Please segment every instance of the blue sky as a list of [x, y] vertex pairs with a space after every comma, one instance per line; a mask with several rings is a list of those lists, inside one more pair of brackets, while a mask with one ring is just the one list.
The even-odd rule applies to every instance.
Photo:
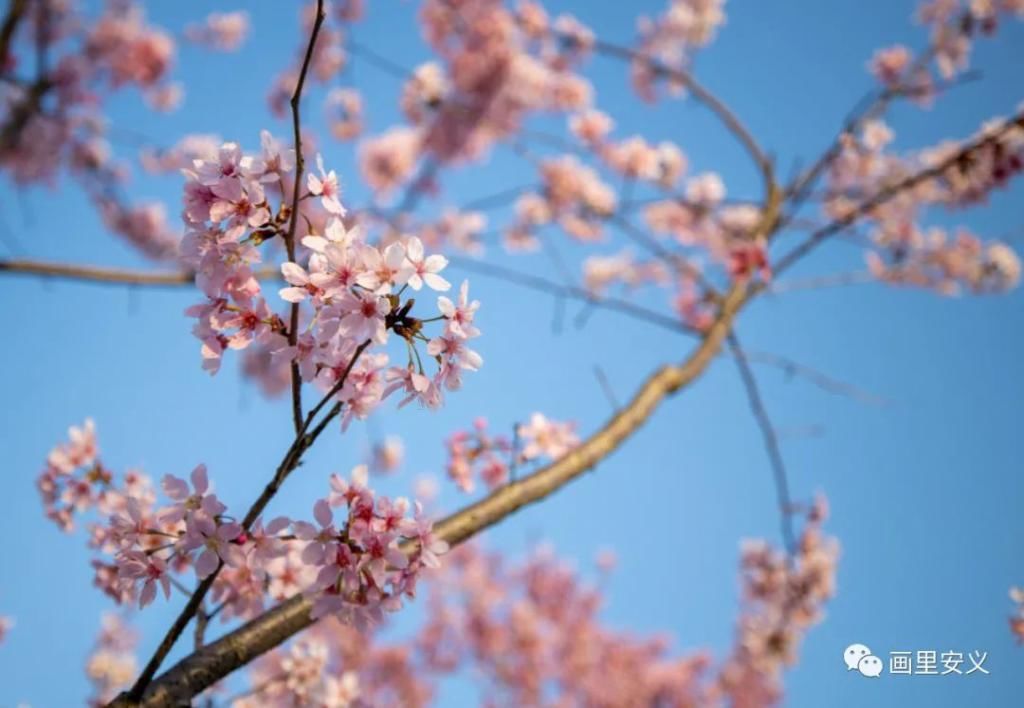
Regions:
[[[1007, 631], [1008, 587], [1024, 581], [1019, 446], [1024, 296], [944, 298], [929, 293], [868, 286], [794, 293], [757, 302], [742, 316], [737, 329], [747, 347], [791, 357], [888, 398], [886, 407], [864, 405], [762, 367], [756, 369], [771, 416], [785, 430], [820, 427], [820, 435], [788, 435], [782, 442], [796, 498], [824, 490], [834, 511], [828, 527], [843, 543], [838, 595], [801, 649], [801, 663], [787, 675], [788, 705], [888, 706], [1012, 705], [1024, 688], [1023, 655]], [[8, 539], [0, 572], [0, 612], [18, 621], [0, 650], [0, 705], [64, 706], [78, 704], [89, 690], [81, 666], [108, 602], [94, 590], [82, 536], [64, 536], [43, 518], [33, 482], [48, 450], [87, 415], [96, 420], [104, 460], [117, 470], [137, 465], [155, 478], [206, 462], [219, 493], [234, 509], [249, 505], [289, 441], [289, 409], [283, 401], [266, 401], [229, 365], [213, 380], [200, 369], [197, 345], [181, 310], [198, 299], [195, 292], [108, 288], [2, 276], [0, 296], [9, 304], [0, 370], [0, 438], [7, 467], [0, 511], [0, 538]], [[669, 632], [678, 650], [708, 646], [720, 655], [730, 645], [736, 608], [738, 540], [779, 536], [769, 465], [734, 366], [723, 360], [694, 387], [664, 404], [650, 424], [584, 479], [486, 533], [486, 544], [519, 555], [543, 538], [586, 570], [599, 548], [614, 547], [621, 562], [607, 589], [608, 624], [637, 633]], [[483, 413], [501, 429], [537, 410], [593, 431], [611, 411], [592, 371], [601, 365], [619, 398], [626, 398], [653, 367], [684, 356], [688, 340], [603, 311], [582, 327], [552, 332], [553, 300], [480, 277], [471, 277], [473, 294], [484, 303], [478, 318], [485, 366], [439, 413], [385, 407], [372, 429], [404, 437], [408, 462], [384, 490], [405, 493], [416, 474], [442, 472], [444, 436]], [[737, 2], [728, 4], [728, 26], [697, 62], [698, 76], [732, 105], [777, 159], [782, 175], [813, 158], [871, 82], [863, 66], [875, 48], [899, 41], [919, 44], [924, 35], [909, 22], [914, 2], [862, 0]], [[263, 126], [285, 136], [288, 126], [267, 116], [264, 97], [272, 77], [293, 58], [299, 37], [291, 3], [250, 3], [254, 32], [242, 54], [223, 56], [183, 47], [176, 71], [189, 90], [183, 111], [154, 117], [127, 94], [113, 102], [112, 121], [168, 145], [186, 131], [215, 132], [254, 148]], [[104, 231], [83, 197], [69, 184], [21, 192], [6, 182], [0, 195], [1, 248], [14, 255], [113, 265], [146, 265]], [[590, 65], [600, 105], [616, 115], [619, 137], [635, 132], [679, 143], [695, 171], [721, 171], [732, 197], [755, 197], [760, 186], [741, 152], [693, 102], [666, 102], [652, 109], [631, 99], [625, 67], [601, 58]], [[1024, 60], [1024, 30], [1006, 25], [996, 40], [976, 47], [975, 64], [985, 75], [927, 111], [901, 106], [892, 117], [899, 147], [908, 149], [972, 132], [983, 119], [1015, 110]], [[990, 676], [862, 678], [845, 672], [841, 651], [856, 641], [883, 655], [897, 650], [987, 651]], [[332, 471], [347, 471], [368, 449], [368, 426], [355, 425], [345, 436], [327, 434], [276, 501], [274, 511], [304, 515]], [[413, 4], [383, 3], [354, 32], [359, 42], [407, 67], [428, 58], [413, 23]], [[444, 184], [455, 204], [532, 180], [522, 163], [498, 156], [483, 168], [455, 171]], [[590, 3], [548, 2], [549, 9], [573, 12], [605, 38], [627, 41], [637, 12], [660, 12], [660, 2]], [[940, 217], [996, 238], [1021, 234], [1019, 185], [975, 211]], [[342, 78], [363, 88], [372, 125], [379, 130], [396, 121], [396, 81], [357, 59]], [[851, 271], [862, 266], [859, 249], [835, 243], [789, 276]], [[351, 147], [324, 141], [325, 160], [340, 172], [352, 203], [362, 201]], [[220, 3], [153, 3], [151, 15], [174, 28], [211, 9], [238, 7]], [[137, 618], [146, 657], [178, 609], [159, 602]], [[135, 194], [178, 203], [180, 182], [141, 178]], [[507, 263], [512, 267], [553, 276], [549, 262], [540, 254]], [[465, 703], [475, 695], [467, 683], [445, 685], [445, 704]], [[322, 89], [314, 89], [305, 112], [320, 128]], [[447, 486], [441, 503], [450, 510], [465, 501]]]

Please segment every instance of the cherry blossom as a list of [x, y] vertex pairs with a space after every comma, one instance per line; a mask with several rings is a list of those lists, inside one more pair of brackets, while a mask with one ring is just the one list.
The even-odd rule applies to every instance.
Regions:
[[344, 216], [346, 211], [339, 201], [340, 190], [337, 175], [333, 170], [325, 173], [322, 157], [318, 154], [316, 159], [319, 177], [311, 172], [307, 176], [307, 188], [312, 195], [320, 197], [321, 204], [328, 212], [340, 216]]

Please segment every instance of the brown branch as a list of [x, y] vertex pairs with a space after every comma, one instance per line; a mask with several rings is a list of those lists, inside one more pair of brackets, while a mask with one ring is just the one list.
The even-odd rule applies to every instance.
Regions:
[[[326, 427], [340, 412], [342, 404], [337, 402], [312, 430], [309, 429], [313, 420], [330, 396], [341, 388], [362, 353], [371, 342], [366, 341], [356, 350], [337, 384], [325, 398], [307, 415], [291, 445], [277, 468], [273, 477], [259, 497], [250, 508], [240, 524], [247, 532], [274, 496], [289, 474], [297, 468], [304, 454], [313, 444]], [[126, 706], [138, 701], [158, 668], [197, 611], [223, 566], [222, 561], [212, 574], [203, 580], [192, 595], [160, 644], [130, 692], [121, 695], [114, 704], [123, 699]]]
[[[290, 100], [293, 126], [295, 159], [295, 172], [289, 228], [285, 237], [285, 241], [288, 261], [296, 262], [295, 243], [299, 212], [299, 205], [304, 164], [301, 135], [300, 107], [302, 93], [311, 62], [317, 38], [325, 17], [324, 0], [317, 0], [316, 13], [310, 37], [294, 91]], [[290, 378], [292, 402], [293, 422], [297, 434], [301, 427], [303, 415], [302, 406], [301, 379], [297, 361], [293, 358], [290, 364]], [[290, 319], [288, 331], [288, 339], [290, 346], [295, 347], [297, 342], [299, 307], [298, 303], [292, 303], [290, 309]]]
[[618, 312], [672, 331], [695, 335], [700, 333], [696, 330], [675, 318], [644, 307], [626, 300], [599, 295], [578, 286], [566, 285], [535, 275], [472, 259], [449, 255], [448, 259], [451, 265], [457, 268], [519, 285], [532, 290], [584, 302], [594, 307]]
[[12, 0], [9, 5], [2, 24], [0, 27], [0, 66], [7, 64], [10, 51], [10, 46], [17, 27], [23, 18], [28, 7], [28, 0]]
[[[114, 285], [173, 287], [193, 286], [195, 274], [188, 271], [150, 271], [63, 263], [25, 259], [0, 260], [0, 274], [36, 276], [48, 279], [59, 279], [104, 285]], [[253, 276], [259, 280], [272, 280], [281, 278], [279, 271], [272, 268], [265, 268], [253, 272]]]
[[[719, 317], [684, 363], [664, 366], [649, 377], [632, 399], [598, 431], [569, 453], [521, 480], [512, 482], [478, 502], [442, 520], [435, 528], [436, 536], [454, 546], [506, 518], [522, 507], [540, 501], [589, 470], [609, 455], [645, 423], [665, 397], [678, 391], [696, 379], [716, 356], [737, 312], [747, 299], [747, 287], [736, 284], [724, 299]], [[145, 706], [176, 706], [188, 703], [192, 697], [245, 664], [310, 625], [311, 599], [297, 595], [182, 660], [149, 686], [138, 705]], [[123, 696], [111, 703], [111, 707], [135, 705]], [[406, 553], [416, 550], [407, 546]]]
[[735, 360], [748, 398], [749, 404], [762, 435], [772, 470], [780, 519], [782, 538], [788, 552], [791, 556], [797, 551], [791, 515], [793, 507], [790, 495], [786, 468], [782, 457], [777, 434], [765, 407], [755, 378], [735, 332], [730, 332], [728, 336], [728, 344]]
[[[626, 300], [597, 295], [583, 288], [571, 287], [534, 275], [471, 259], [450, 255], [449, 260], [454, 267], [491, 277], [536, 291], [581, 301], [590, 306], [615, 312], [675, 333], [693, 336], [699, 333], [676, 318]], [[154, 272], [28, 260], [0, 260], [0, 274], [18, 275], [77, 281], [89, 284], [159, 287], [184, 287], [193, 285], [194, 274], [186, 272]], [[807, 380], [826, 391], [846, 396], [874, 405], [881, 405], [887, 402], [883, 398], [831, 377], [817, 370], [782, 356], [765, 352], [747, 350], [747, 357], [751, 362], [771, 366]], [[260, 280], [280, 279], [280, 270], [267, 268], [253, 272], [254, 277]], [[797, 289], [795, 285], [780, 290]], [[768, 288], [769, 293], [778, 292], [773, 288]]]

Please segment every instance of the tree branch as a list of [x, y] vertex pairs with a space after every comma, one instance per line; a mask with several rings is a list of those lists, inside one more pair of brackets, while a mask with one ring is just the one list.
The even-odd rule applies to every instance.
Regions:
[[735, 332], [730, 332], [728, 336], [728, 344], [735, 360], [747, 395], [751, 410], [762, 434], [772, 470], [780, 519], [782, 538], [788, 552], [792, 556], [796, 550], [795, 536], [791, 519], [792, 506], [786, 469], [775, 429], [765, 407], [755, 378]]
[[[506, 518], [522, 507], [540, 501], [589, 470], [609, 455], [646, 422], [665, 397], [678, 391], [696, 379], [716, 356], [737, 312], [747, 300], [747, 287], [742, 283], [734, 286], [725, 297], [717, 320], [683, 364], [664, 366], [649, 377], [632, 399], [598, 431], [569, 453], [521, 480], [509, 484], [476, 503], [442, 520], [435, 528], [436, 536], [454, 546]], [[138, 705], [149, 707], [186, 705], [192, 697], [238, 668], [312, 624], [309, 614], [313, 602], [302, 595], [297, 595], [184, 659], [151, 684], [141, 697]], [[135, 705], [123, 695], [110, 704], [110, 708]], [[414, 551], [414, 547], [405, 547], [407, 554]]]
[[843, 217], [834, 221], [814, 232], [804, 241], [782, 257], [773, 268], [773, 272], [776, 276], [786, 270], [832, 235], [845, 229], [876, 208], [902, 193], [940, 175], [947, 170], [969, 158], [972, 153], [984, 148], [1000, 139], [1014, 127], [1024, 126], [1024, 110], [1005, 121], [1000, 127], [987, 131], [985, 135], [964, 144], [960, 149], [944, 160], [931, 167], [918, 172], [878, 190], [874, 195], [851, 210]]
[[[325, 18], [324, 0], [317, 0], [316, 13], [311, 33], [294, 92], [290, 100], [293, 126], [295, 158], [295, 172], [289, 228], [285, 237], [286, 250], [289, 261], [295, 262], [295, 237], [298, 223], [300, 195], [304, 164], [301, 135], [300, 112], [301, 97], [319, 32]], [[301, 379], [297, 361], [293, 358], [290, 364], [290, 374], [293, 420], [296, 433], [301, 429], [303, 416], [302, 405]], [[295, 347], [297, 342], [299, 307], [298, 303], [292, 303], [290, 309], [290, 319], [288, 331], [288, 339], [290, 346]]]

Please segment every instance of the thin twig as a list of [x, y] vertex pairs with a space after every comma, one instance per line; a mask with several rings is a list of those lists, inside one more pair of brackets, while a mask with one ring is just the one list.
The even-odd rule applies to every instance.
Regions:
[[613, 411], [617, 413], [621, 406], [612, 388], [609, 380], [604, 371], [600, 365], [594, 364], [594, 373], [597, 380]]
[[762, 434], [772, 470], [780, 519], [782, 537], [786, 548], [791, 556], [796, 550], [795, 535], [792, 522], [792, 506], [786, 469], [779, 445], [777, 434], [765, 407], [755, 378], [734, 331], [727, 336], [729, 346], [737, 365], [749, 401], [750, 407]]
[[[295, 172], [289, 228], [285, 238], [288, 261], [295, 262], [295, 237], [297, 230], [302, 179], [305, 162], [302, 148], [300, 110], [302, 93], [312, 58], [317, 38], [325, 17], [324, 0], [317, 0], [316, 13], [310, 37], [294, 91], [290, 100], [294, 136]], [[293, 423], [296, 431], [300, 429], [303, 417], [302, 404], [301, 379], [297, 359], [293, 357], [290, 363], [290, 377], [292, 400]], [[288, 340], [291, 347], [296, 347], [298, 332], [299, 303], [292, 303], [290, 309], [290, 321], [288, 331]]]

